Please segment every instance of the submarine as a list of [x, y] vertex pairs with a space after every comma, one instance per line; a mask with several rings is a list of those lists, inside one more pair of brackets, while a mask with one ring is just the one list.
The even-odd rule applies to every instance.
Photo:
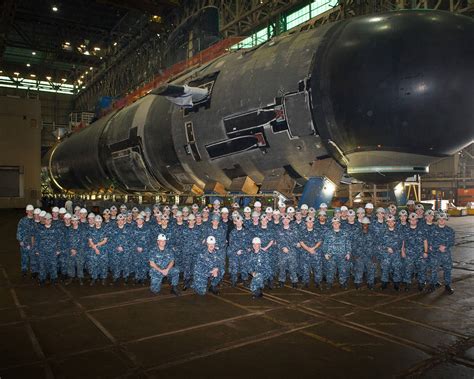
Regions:
[[355, 17], [305, 30], [287, 32], [253, 48], [232, 51], [190, 71], [152, 91], [132, 104], [105, 116], [79, 132], [73, 133], [51, 149], [45, 159], [45, 168], [57, 189], [81, 192], [112, 190], [124, 193], [190, 193], [193, 188], [204, 189], [209, 182], [216, 182], [228, 189], [235, 178], [250, 177], [257, 185], [277, 169], [283, 170], [300, 183], [323, 173], [318, 171], [318, 162], [331, 162], [347, 175], [368, 183], [391, 183], [427, 173], [431, 163], [455, 153], [474, 141], [474, 19], [460, 15], [436, 10], [405, 10]]

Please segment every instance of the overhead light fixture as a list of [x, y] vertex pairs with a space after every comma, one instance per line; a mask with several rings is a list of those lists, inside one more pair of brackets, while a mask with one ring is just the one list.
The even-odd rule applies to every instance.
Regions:
[[49, 81], [51, 81], [52, 77], [50, 76], [46, 76], [46, 79]]
[[90, 67], [90, 71], [94, 70], [93, 69], [93, 67]]
[[81, 48], [85, 48], [86, 46], [83, 44], [80, 45]]
[[102, 56], [98, 58], [101, 60], [104, 58]]
[[52, 11], [55, 12], [59, 11], [58, 10], [58, 7], [55, 5], [52, 6]]
[[30, 63], [27, 63], [26, 66], [29, 67], [31, 66]]
[[89, 51], [86, 50], [86, 52], [85, 50], [83, 54], [86, 55], [90, 55]]
[[20, 74], [19, 72], [14, 72], [13, 74], [17, 76], [21, 75]]
[[70, 42], [66, 41], [64, 44], [67, 46], [70, 46]]
[[60, 79], [64, 82], [66, 82], [68, 80], [65, 78]]
[[89, 72], [87, 71], [85, 71], [85, 75], [88, 75]]
[[33, 56], [37, 54], [36, 53], [34, 50], [32, 53]]
[[30, 77], [34, 78], [37, 76], [34, 74], [30, 74]]
[[115, 42], [114, 41], [113, 46], [117, 46], [117, 42]]
[[0, 70], [0, 74], [3, 73], [3, 70]]
[[102, 50], [98, 47], [94, 47], [94, 49], [93, 47], [94, 51], [98, 51]]
[[84, 79], [84, 75], [80, 75], [82, 76], [79, 78]]

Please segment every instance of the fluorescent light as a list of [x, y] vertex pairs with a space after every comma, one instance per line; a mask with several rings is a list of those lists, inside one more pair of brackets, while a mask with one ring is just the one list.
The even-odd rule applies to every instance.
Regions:
[[32, 55], [36, 55], [36, 52], [34, 51], [33, 50]]
[[52, 11], [55, 12], [59, 11], [58, 10], [58, 7], [54, 5], [52, 7]]
[[46, 76], [46, 79], [49, 81], [51, 81], [52, 77], [50, 76]]
[[98, 47], [94, 47], [94, 49], [93, 47], [94, 51], [98, 51], [102, 50]]
[[14, 76], [15, 75], [17, 76], [21, 74], [17, 72], [14, 72]]
[[117, 46], [117, 42], [115, 42], [114, 41], [113, 46]]
[[30, 63], [27, 63], [26, 66], [29, 67], [31, 66]]
[[34, 74], [30, 74], [30, 77], [34, 78], [37, 76]]

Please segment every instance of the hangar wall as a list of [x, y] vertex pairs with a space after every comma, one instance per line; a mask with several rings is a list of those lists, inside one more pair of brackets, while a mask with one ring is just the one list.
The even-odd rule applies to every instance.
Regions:
[[41, 197], [40, 179], [41, 161], [41, 105], [39, 99], [32, 99], [4, 96], [0, 96], [0, 208], [16, 208], [23, 207], [29, 203], [35, 205]]

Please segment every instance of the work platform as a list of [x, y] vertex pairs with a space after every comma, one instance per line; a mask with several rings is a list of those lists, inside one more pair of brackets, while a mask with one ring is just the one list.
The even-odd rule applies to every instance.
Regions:
[[232, 288], [226, 281], [219, 296], [209, 295], [201, 297], [188, 290], [179, 298], [169, 295], [169, 285], [163, 285], [162, 294], [155, 296], [145, 287], [125, 287], [62, 285], [40, 288], [30, 278], [21, 278], [19, 253], [15, 238], [16, 224], [22, 212], [1, 210], [0, 231], [0, 378], [86, 378], [247, 377], [284, 378], [323, 377], [380, 378], [414, 376], [428, 378], [474, 378], [474, 217], [452, 218], [449, 223], [456, 231], [453, 278], [454, 296], [446, 295], [442, 288], [433, 293], [376, 291], [335, 288], [328, 292], [321, 292], [312, 286], [307, 290], [288, 287], [265, 292], [265, 298], [252, 301], [249, 291], [243, 287]]

